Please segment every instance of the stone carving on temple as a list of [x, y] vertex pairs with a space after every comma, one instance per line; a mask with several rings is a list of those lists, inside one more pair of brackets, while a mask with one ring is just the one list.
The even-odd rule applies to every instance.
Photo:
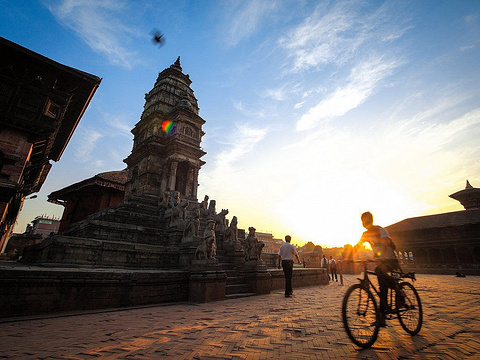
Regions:
[[207, 217], [208, 209], [208, 195], [205, 195], [205, 196], [202, 201], [199, 205], [200, 212], [200, 216], [201, 218], [205, 218]]
[[232, 220], [224, 232], [223, 239], [223, 248], [230, 256], [234, 253], [241, 253], [244, 258], [244, 250], [242, 244], [238, 238], [238, 221], [236, 216], [233, 216]]
[[215, 215], [215, 226], [218, 231], [224, 231], [227, 227], [226, 215], [229, 213], [228, 209], [222, 209], [222, 211]]
[[249, 233], [245, 241], [244, 249], [245, 253], [245, 261], [261, 261], [261, 253], [265, 245], [263, 241], [259, 241], [256, 237], [256, 229], [253, 227], [249, 227]]
[[189, 204], [188, 200], [182, 199], [178, 204], [174, 206], [172, 210], [170, 223], [170, 227], [184, 228], [185, 224], [186, 210]]
[[200, 221], [200, 210], [199, 205], [194, 207], [194, 209], [190, 211], [190, 216], [187, 220], [184, 231], [183, 236], [182, 242], [190, 241], [193, 240], [193, 237], [198, 237], [199, 235]]
[[168, 208], [173, 208], [179, 204], [180, 204], [180, 192], [176, 191], [172, 192], [171, 193], [168, 200]]
[[198, 246], [195, 253], [195, 259], [200, 260], [202, 255], [204, 259], [216, 259], [216, 248], [215, 225], [215, 221], [208, 221], [207, 226], [204, 232], [203, 243]]
[[216, 200], [210, 200], [210, 202], [207, 210], [205, 214], [205, 219], [206, 217], [207, 221], [214, 221], [215, 223], [216, 209]]
[[166, 209], [169, 207], [170, 199], [170, 194], [171, 192], [167, 190], [165, 190], [161, 196], [161, 197], [159, 200], [159, 206], [164, 209]]
[[229, 225], [226, 229], [224, 233], [224, 243], [231, 243], [229, 242], [237, 243], [238, 235], [238, 221], [236, 216], [233, 216], [232, 220]]

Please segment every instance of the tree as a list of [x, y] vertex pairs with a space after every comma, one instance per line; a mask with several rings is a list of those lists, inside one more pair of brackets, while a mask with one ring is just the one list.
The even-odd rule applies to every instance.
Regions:
[[315, 244], [312, 242], [311, 241], [307, 242], [303, 247], [303, 250], [306, 252], [313, 252], [315, 248]]

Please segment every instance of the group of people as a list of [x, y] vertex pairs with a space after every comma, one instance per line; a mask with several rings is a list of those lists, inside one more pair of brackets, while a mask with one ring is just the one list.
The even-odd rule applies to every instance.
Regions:
[[[365, 243], [369, 243], [372, 249], [374, 257], [377, 263], [375, 270], [379, 282], [380, 292], [380, 296], [384, 301], [380, 301], [380, 310], [384, 310], [384, 303], [387, 303], [388, 288], [393, 288], [397, 285], [395, 281], [390, 275], [391, 270], [400, 270], [400, 265], [395, 252], [396, 248], [387, 231], [380, 226], [374, 225], [373, 216], [371, 212], [364, 212], [361, 216], [362, 225], [366, 230], [362, 235], [359, 241], [353, 248], [354, 253]], [[290, 244], [291, 240], [291, 236], [287, 235], [285, 238], [286, 243], [281, 246], [279, 252], [279, 263], [278, 267], [282, 266], [285, 277], [285, 297], [290, 297], [293, 293], [292, 285], [293, 265], [294, 258], [297, 258], [299, 264], [301, 263], [300, 258], [294, 246]], [[326, 269], [330, 280], [338, 281], [337, 274], [337, 263], [331, 255], [329, 260], [324, 254], [320, 265]], [[385, 320], [384, 317], [380, 319], [381, 326], [385, 324]]]
[[337, 262], [331, 255], [328, 260], [324, 254], [321, 260], [321, 267], [326, 269], [327, 273], [329, 277], [329, 281], [333, 281], [334, 280], [338, 282], [337, 271]]

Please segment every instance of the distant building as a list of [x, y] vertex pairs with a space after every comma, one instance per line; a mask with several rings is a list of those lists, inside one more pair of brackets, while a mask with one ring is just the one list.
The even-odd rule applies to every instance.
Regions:
[[39, 243], [46, 238], [52, 233], [54, 234], [58, 232], [60, 221], [58, 218], [42, 215], [37, 217], [28, 224], [23, 234], [12, 234], [6, 245], [4, 253], [6, 253], [8, 257], [16, 259], [22, 255], [24, 247]]
[[27, 227], [25, 232], [26, 234], [39, 235], [43, 238], [45, 238], [52, 233], [57, 233], [59, 228], [60, 222], [58, 218], [46, 216], [47, 215], [42, 215], [36, 217]]
[[[386, 227], [396, 245], [398, 252], [402, 254], [402, 260], [413, 262], [417, 265], [454, 267], [459, 266], [470, 266], [477, 267], [480, 263], [480, 189], [472, 187], [467, 180], [466, 188], [449, 196], [461, 202], [465, 210], [434, 215], [424, 216], [406, 219], [395, 224]], [[408, 261], [404, 258], [408, 254]]]
[[49, 160], [58, 161], [101, 81], [98, 77], [61, 64], [0, 37], [0, 215], [0, 253], [4, 252], [9, 236], [12, 231], [25, 197], [40, 190], [52, 165]]
[[265, 245], [263, 249], [263, 253], [271, 253], [278, 254], [280, 248], [284, 241], [280, 239], [275, 239], [271, 233], [256, 232], [256, 236], [259, 241], [263, 241]]

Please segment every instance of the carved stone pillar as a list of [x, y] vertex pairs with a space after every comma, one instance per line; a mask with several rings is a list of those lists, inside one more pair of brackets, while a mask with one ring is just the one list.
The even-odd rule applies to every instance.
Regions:
[[175, 190], [176, 176], [177, 171], [178, 163], [177, 161], [173, 161], [171, 162], [170, 175], [168, 190], [173, 191]]
[[186, 196], [189, 197], [193, 197], [193, 192], [194, 174], [194, 168], [190, 166], [188, 170], [187, 177]]
[[163, 171], [162, 174], [161, 178], [160, 191], [160, 195], [163, 196], [164, 192], [168, 189], [168, 185], [169, 175], [167, 172], [168, 171]]
[[199, 170], [198, 168], [194, 168], [193, 170], [193, 174], [192, 191], [192, 197], [196, 199], [197, 199], [198, 181], [198, 176]]

